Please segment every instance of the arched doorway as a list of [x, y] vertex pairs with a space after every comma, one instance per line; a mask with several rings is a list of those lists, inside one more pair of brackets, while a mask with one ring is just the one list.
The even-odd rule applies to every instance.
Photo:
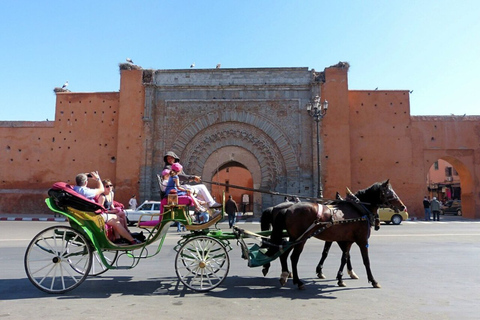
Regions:
[[427, 177], [427, 186], [430, 198], [437, 197], [442, 203], [450, 200], [461, 200], [461, 183], [459, 174], [452, 164], [447, 161], [442, 159], [439, 159], [433, 163], [428, 172]]
[[[228, 179], [229, 184], [249, 188], [257, 189], [261, 187], [262, 179], [262, 170], [259, 162], [255, 155], [248, 150], [238, 146], [226, 146], [216, 150], [208, 157], [203, 168], [202, 175], [203, 179], [223, 183]], [[230, 188], [226, 195], [230, 194], [235, 195], [234, 199], [238, 204], [242, 203], [238, 197], [248, 193], [249, 203], [247, 207], [249, 212], [260, 214], [262, 210], [263, 197], [261, 193], [248, 191], [239, 189]], [[225, 186], [218, 188], [213, 183], [210, 187], [211, 192], [220, 200]]]
[[[431, 197], [436, 196], [441, 200], [448, 199], [448, 198], [461, 200], [462, 215], [468, 218], [475, 218], [475, 204], [473, 192], [474, 187], [472, 174], [470, 170], [473, 168], [473, 159], [470, 154], [462, 157], [463, 153], [459, 153], [459, 157], [448, 155], [441, 155], [441, 150], [428, 154], [433, 164], [428, 168], [427, 181], [427, 191], [431, 191]], [[438, 175], [442, 176], [443, 181], [436, 185], [429, 186], [429, 180], [435, 171], [438, 171]], [[438, 169], [435, 168], [437, 162], [438, 160]]]
[[253, 179], [249, 170], [242, 164], [236, 161], [230, 161], [220, 167], [217, 173], [213, 176], [212, 181], [221, 183], [227, 186], [223, 186], [212, 184], [212, 195], [218, 199], [220, 199], [224, 191], [225, 193], [225, 197], [232, 196], [233, 200], [237, 203], [239, 211], [244, 212], [253, 212], [254, 192], [247, 190], [231, 187], [229, 185], [239, 186], [251, 189], [253, 188]]

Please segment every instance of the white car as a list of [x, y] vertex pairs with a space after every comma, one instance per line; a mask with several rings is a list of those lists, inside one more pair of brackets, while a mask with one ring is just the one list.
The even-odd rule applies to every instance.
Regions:
[[[126, 209], [125, 211], [128, 225], [134, 225], [138, 223], [139, 219], [142, 215], [149, 214], [160, 214], [160, 201], [145, 201], [138, 207], [135, 210], [131, 209]], [[152, 219], [147, 215], [142, 217], [142, 221], [148, 221]], [[158, 219], [158, 216], [152, 218], [154, 219]]]

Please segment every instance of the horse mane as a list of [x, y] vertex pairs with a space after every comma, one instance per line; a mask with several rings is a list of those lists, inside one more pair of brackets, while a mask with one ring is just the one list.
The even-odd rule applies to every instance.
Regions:
[[372, 204], [376, 204], [375, 201], [371, 201], [376, 197], [378, 197], [378, 193], [380, 192], [385, 181], [383, 182], [377, 182], [366, 188], [358, 191], [354, 194], [357, 198], [361, 199], [362, 202], [366, 202]]

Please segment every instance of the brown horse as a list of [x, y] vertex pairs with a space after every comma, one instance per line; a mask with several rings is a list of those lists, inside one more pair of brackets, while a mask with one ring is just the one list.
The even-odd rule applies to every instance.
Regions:
[[342, 271], [345, 265], [351, 245], [355, 243], [359, 246], [367, 273], [368, 281], [372, 283], [373, 287], [380, 288], [379, 284], [374, 278], [370, 269], [370, 264], [368, 254], [368, 241], [375, 214], [379, 207], [389, 207], [396, 211], [406, 208], [390, 185], [389, 179], [381, 183], [377, 183], [356, 193], [360, 204], [344, 201], [337, 201], [327, 206], [313, 203], [297, 203], [280, 212], [275, 219], [271, 238], [273, 243], [280, 244], [282, 240], [282, 235], [284, 228], [290, 237], [289, 242], [296, 244], [280, 256], [282, 267], [281, 284], [285, 285], [288, 275], [287, 260], [289, 253], [293, 250], [291, 258], [293, 277], [293, 283], [298, 285], [299, 290], [304, 288], [303, 282], [299, 279], [297, 266], [299, 258], [307, 239], [313, 236], [319, 239], [332, 242], [336, 241], [342, 249], [343, 254], [340, 268], [336, 278], [342, 283]]
[[[270, 230], [274, 220], [279, 212], [285, 212], [283, 211], [299, 201], [291, 202], [293, 201], [286, 201], [275, 206], [265, 209], [262, 213], [260, 221], [261, 227], [261, 231], [266, 231]], [[334, 242], [326, 241], [322, 252], [322, 256], [320, 261], [316, 268], [317, 275], [321, 280], [326, 278], [323, 272], [323, 265], [328, 255], [330, 249], [333, 243]], [[347, 269], [349, 276], [353, 279], [358, 279], [358, 277], [353, 270], [353, 267], [350, 260], [350, 255], [346, 253], [346, 261]], [[263, 265], [262, 272], [265, 277], [269, 273], [270, 263], [266, 263], [268, 264]], [[337, 200], [343, 200], [337, 191]], [[291, 277], [291, 273], [289, 271], [289, 277]], [[338, 284], [342, 286], [344, 285]]]

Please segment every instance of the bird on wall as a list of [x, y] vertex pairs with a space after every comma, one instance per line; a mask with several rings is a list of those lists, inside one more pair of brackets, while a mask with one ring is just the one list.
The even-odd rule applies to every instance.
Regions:
[[218, 69], [222, 66], [221, 65], [220, 63], [216, 65], [216, 69]]
[[192, 63], [190, 66], [190, 68], [194, 68], [195, 67], [195, 63]]
[[130, 58], [126, 58], [126, 61], [129, 63], [134, 64], [133, 60]]
[[414, 90], [410, 90], [409, 92], [410, 94], [413, 93]]
[[68, 80], [63, 84], [62, 89], [67, 89], [65, 88], [69, 85]]
[[377, 88], [376, 86], [375, 91], [378, 90], [378, 86]]

